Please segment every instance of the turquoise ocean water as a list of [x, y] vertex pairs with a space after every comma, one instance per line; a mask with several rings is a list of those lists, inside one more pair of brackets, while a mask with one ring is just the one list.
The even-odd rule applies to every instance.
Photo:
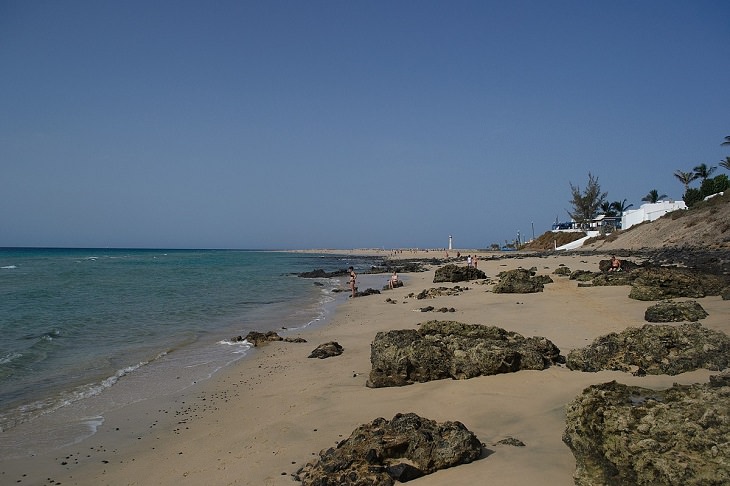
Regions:
[[250, 348], [247, 342], [232, 343], [230, 338], [250, 332], [274, 330], [283, 335], [325, 321], [336, 305], [348, 297], [332, 290], [344, 286], [342, 279], [302, 279], [292, 274], [320, 268], [330, 272], [351, 265], [367, 269], [373, 260], [324, 255], [278, 252], [218, 250], [0, 249], [0, 455], [20, 446], [12, 436], [12, 429], [37, 422], [55, 424], [58, 430], [43, 436], [60, 444], [89, 436], [103, 419], [104, 410], [165, 393], [172, 393], [213, 375], [218, 370], [245, 356]]

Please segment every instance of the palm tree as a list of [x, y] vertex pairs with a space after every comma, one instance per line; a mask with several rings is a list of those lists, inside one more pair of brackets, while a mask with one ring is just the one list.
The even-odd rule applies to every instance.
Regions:
[[707, 180], [716, 169], [716, 167], [708, 167], [704, 163], [697, 166], [693, 169], [697, 178], [701, 178], [703, 181]]
[[627, 199], [622, 200], [624, 201], [615, 201], [610, 204], [613, 209], [618, 215], [618, 216], [622, 216], [624, 212], [634, 205], [630, 204], [626, 205]]
[[725, 160], [722, 161], [718, 164], [722, 167], [726, 169], [730, 170], [730, 157], [726, 157]]
[[646, 196], [642, 198], [642, 202], [643, 201], [651, 203], [657, 203], [658, 201], [663, 199], [667, 197], [664, 193], [661, 197], [656, 189], [652, 189]]
[[720, 144], [722, 145], [730, 145], [730, 136], [725, 136], [725, 141]]
[[684, 172], [678, 169], [673, 175], [684, 185], [685, 189], [685, 194], [688, 189], [691, 182], [698, 178], [697, 173], [693, 172]]
[[600, 209], [601, 213], [605, 215], [610, 217], [612, 216], [616, 216], [614, 209], [612, 204], [606, 201], [605, 201], [601, 204]]

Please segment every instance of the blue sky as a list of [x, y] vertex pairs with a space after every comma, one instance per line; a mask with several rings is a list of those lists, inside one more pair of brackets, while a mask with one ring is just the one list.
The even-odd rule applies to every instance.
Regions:
[[672, 173], [706, 163], [713, 166], [730, 154], [720, 143], [730, 132], [730, 1], [256, 1], [0, 1], [0, 216], [0, 246], [163, 247], [200, 248], [276, 248], [445, 247], [451, 233], [458, 248], [482, 248], [521, 235], [543, 234], [557, 218], [567, 220], [571, 182], [583, 188], [592, 172], [611, 201], [626, 199], [637, 207], [651, 189], [680, 200], [683, 188]]

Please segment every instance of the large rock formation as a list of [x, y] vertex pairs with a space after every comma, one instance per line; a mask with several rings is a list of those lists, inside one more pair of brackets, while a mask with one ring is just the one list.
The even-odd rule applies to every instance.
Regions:
[[371, 370], [367, 386], [374, 387], [400, 386], [440, 379], [466, 379], [478, 376], [519, 371], [523, 369], [542, 370], [554, 363], [565, 361], [559, 350], [549, 339], [541, 337], [526, 338], [517, 333], [492, 326], [473, 325], [450, 321], [429, 321], [416, 330], [395, 330], [378, 333], [371, 345]]
[[662, 301], [648, 308], [645, 312], [645, 320], [649, 322], [681, 322], [688, 321], [695, 322], [701, 319], [708, 317], [708, 314], [697, 301], [678, 302], [668, 301]]
[[635, 299], [646, 301], [670, 299], [680, 297], [698, 298], [710, 296], [720, 295], [723, 289], [728, 286], [728, 277], [723, 275], [715, 275], [687, 268], [673, 267], [652, 267], [638, 269], [632, 272], [635, 276], [632, 282], [632, 288], [628, 297]]
[[705, 328], [698, 323], [685, 323], [680, 325], [646, 324], [640, 328], [629, 328], [619, 333], [612, 333], [598, 338], [590, 345], [584, 348], [573, 350], [568, 354], [566, 364], [572, 370], [591, 372], [606, 370], [630, 371], [636, 374], [666, 374], [673, 375], [697, 369], [722, 370], [730, 366], [730, 337], [723, 333]]
[[551, 283], [554, 281], [548, 276], [535, 276], [535, 270], [529, 270], [521, 268], [503, 272], [499, 275], [500, 280], [493, 288], [493, 293], [529, 293], [542, 292], [544, 288], [544, 283]]
[[669, 389], [659, 391], [612, 382], [589, 387], [568, 406], [563, 440], [570, 448], [576, 459], [575, 484], [581, 486], [605, 485], [614, 486], [624, 485], [653, 486], [672, 485], [693, 486], [730, 485], [730, 374], [710, 378], [710, 383], [687, 386], [675, 385]]
[[[650, 301], [683, 297], [698, 298], [708, 296], [721, 295], [722, 291], [730, 286], [730, 278], [726, 275], [716, 274], [703, 269], [699, 269], [671, 266], [635, 266], [631, 271], [594, 273], [590, 278], [593, 285], [600, 286], [631, 285], [629, 297], [637, 300]], [[576, 276], [571, 275], [571, 278], [586, 280], [590, 275], [586, 272]]]
[[391, 421], [379, 418], [368, 424], [363, 424], [353, 431], [350, 437], [340, 442], [336, 447], [321, 451], [318, 458], [302, 467], [293, 477], [305, 486], [392, 486], [396, 481], [405, 482], [432, 473], [438, 470], [472, 462], [481, 456], [482, 446], [477, 437], [459, 422], [445, 422], [440, 424], [412, 413], [396, 415]]
[[452, 283], [486, 278], [486, 274], [482, 271], [472, 267], [458, 266], [454, 264], [448, 264], [439, 268], [435, 272], [433, 283], [446, 282], [452, 282]]

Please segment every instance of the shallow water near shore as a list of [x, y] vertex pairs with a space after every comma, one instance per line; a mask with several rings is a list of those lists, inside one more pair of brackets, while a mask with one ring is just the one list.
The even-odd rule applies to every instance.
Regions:
[[192, 250], [0, 249], [0, 455], [4, 457], [19, 456], [77, 442], [93, 434], [108, 411], [155, 397], [173, 394], [211, 377], [217, 371], [244, 357], [251, 347], [246, 341], [233, 343], [229, 338], [253, 331], [276, 331], [283, 335], [324, 322], [337, 304], [348, 297], [332, 291], [344, 285], [344, 279], [302, 279], [293, 274], [321, 268], [329, 272], [347, 267], [368, 268], [373, 259], [281, 252]]

